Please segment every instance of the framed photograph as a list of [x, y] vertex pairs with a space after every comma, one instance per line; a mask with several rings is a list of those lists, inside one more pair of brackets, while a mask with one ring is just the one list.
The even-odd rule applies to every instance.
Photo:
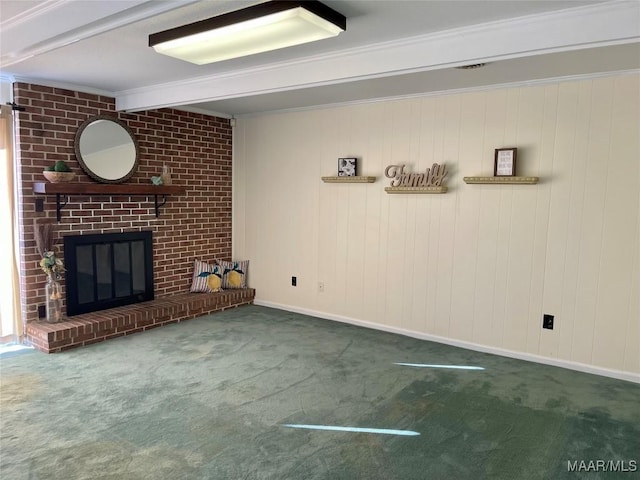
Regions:
[[515, 176], [517, 151], [517, 148], [501, 148], [499, 149], [495, 149], [494, 172], [494, 176]]
[[338, 158], [338, 176], [356, 176], [357, 164], [357, 158]]

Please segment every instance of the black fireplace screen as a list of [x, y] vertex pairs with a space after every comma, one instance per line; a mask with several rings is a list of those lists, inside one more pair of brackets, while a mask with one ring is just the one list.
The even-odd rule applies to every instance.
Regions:
[[147, 231], [107, 234], [96, 234], [64, 237], [64, 246], [67, 310], [67, 315], [71, 316], [154, 299], [153, 282], [153, 266], [152, 233]]

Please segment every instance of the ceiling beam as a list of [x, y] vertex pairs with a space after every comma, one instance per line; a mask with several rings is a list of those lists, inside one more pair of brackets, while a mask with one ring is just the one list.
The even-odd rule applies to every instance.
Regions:
[[116, 92], [116, 106], [118, 110], [135, 111], [284, 91], [293, 89], [326, 85], [385, 76], [447, 68], [471, 63], [502, 60], [541, 54], [636, 42], [640, 42], [640, 1], [621, 1], [596, 4], [577, 8], [466, 27], [317, 56], [224, 74], [203, 76], [185, 81], [174, 82], [148, 87]]

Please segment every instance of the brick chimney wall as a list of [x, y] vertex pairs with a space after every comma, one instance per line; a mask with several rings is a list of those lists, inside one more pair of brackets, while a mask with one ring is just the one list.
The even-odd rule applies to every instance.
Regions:
[[[54, 221], [55, 250], [63, 257], [62, 236], [73, 234], [106, 233], [147, 230], [153, 231], [155, 298], [188, 291], [191, 283], [193, 260], [231, 259], [232, 159], [232, 130], [228, 119], [169, 109], [162, 109], [136, 113], [116, 112], [114, 98], [31, 84], [15, 83], [14, 88], [14, 101], [27, 110], [16, 113], [19, 211], [20, 225], [20, 261], [23, 313], [27, 322], [38, 319], [38, 305], [44, 305], [45, 275], [37, 265], [40, 259], [34, 239], [34, 222]], [[139, 143], [140, 154], [138, 171], [126, 183], [150, 184], [150, 176], [160, 175], [164, 164], [169, 167], [173, 184], [186, 186], [185, 196], [169, 196], [156, 219], [153, 198], [141, 196], [69, 196], [60, 223], [56, 222], [55, 196], [34, 195], [32, 183], [46, 181], [42, 175], [43, 168], [63, 159], [76, 174], [76, 182], [94, 183], [80, 168], [74, 153], [74, 138], [79, 125], [88, 118], [97, 115], [107, 115], [119, 118], [131, 128]], [[44, 212], [36, 212], [36, 198], [44, 198]]]

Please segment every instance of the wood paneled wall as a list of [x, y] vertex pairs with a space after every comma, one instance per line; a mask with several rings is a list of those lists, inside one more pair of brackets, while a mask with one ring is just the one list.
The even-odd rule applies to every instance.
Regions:
[[[238, 119], [234, 134], [234, 257], [251, 260], [250, 283], [257, 291], [258, 300], [471, 343], [626, 372], [640, 373], [639, 285], [640, 259], [640, 75], [632, 74], [585, 80], [275, 114]], [[384, 169], [388, 164], [405, 163], [414, 171], [423, 171], [434, 162], [448, 164], [447, 195], [387, 195]], [[518, 147], [517, 174], [541, 177], [539, 185], [466, 185], [462, 176], [492, 175], [494, 148]], [[324, 184], [319, 177], [336, 174], [338, 157], [358, 156], [360, 174], [379, 176], [374, 184]], [[555, 330], [542, 330], [543, 313], [555, 314]], [[298, 287], [291, 287], [292, 275], [298, 276]], [[324, 282], [325, 292], [318, 292], [318, 282]]]

